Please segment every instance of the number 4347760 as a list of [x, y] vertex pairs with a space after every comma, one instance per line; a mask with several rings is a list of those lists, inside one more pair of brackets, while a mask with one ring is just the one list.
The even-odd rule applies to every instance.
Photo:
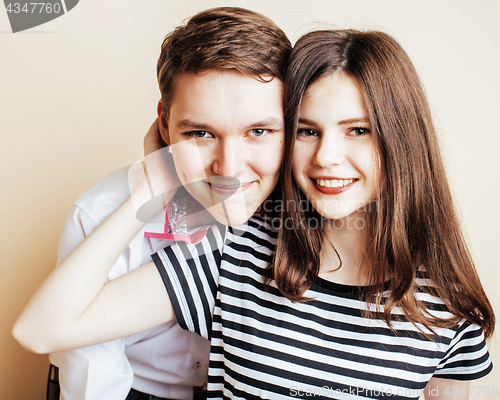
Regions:
[[26, 13], [33, 13], [37, 12], [41, 14], [44, 13], [49, 13], [47, 14], [53, 13], [57, 14], [61, 12], [61, 5], [58, 3], [24, 3], [23, 5], [20, 3], [8, 3], [6, 10], [9, 13], [14, 13], [18, 14], [23, 12]]
[[[470, 385], [469, 388], [469, 395], [471, 399], [482, 396], [485, 397], [491, 396], [494, 397], [498, 396], [499, 392], [497, 386], [489, 387], [491, 386], [474, 386]], [[462, 395], [462, 396], [466, 394], [467, 388], [463, 388], [459, 390], [458, 386], [447, 386], [443, 394], [453, 397], [454, 396]]]

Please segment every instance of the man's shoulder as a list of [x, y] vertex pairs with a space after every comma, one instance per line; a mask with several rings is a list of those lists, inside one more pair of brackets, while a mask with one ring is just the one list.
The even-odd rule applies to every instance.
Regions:
[[128, 174], [129, 166], [125, 166], [112, 172], [100, 179], [77, 198], [73, 204], [77, 209], [81, 210], [97, 223], [101, 222], [105, 219], [121, 204], [130, 196], [130, 191], [129, 187]]

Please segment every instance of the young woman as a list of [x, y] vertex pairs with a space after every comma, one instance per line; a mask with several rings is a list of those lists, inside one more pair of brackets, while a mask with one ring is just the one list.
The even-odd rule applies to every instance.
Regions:
[[[310, 33], [298, 41], [292, 55], [288, 76], [286, 117], [287, 127], [282, 214], [278, 220], [252, 217], [247, 225], [232, 227], [213, 226], [200, 244], [179, 243], [153, 256], [169, 296], [135, 296], [137, 319], [151, 323], [176, 317], [180, 326], [212, 340], [209, 374], [209, 398], [382, 398], [417, 399], [423, 392], [427, 398], [468, 398], [468, 381], [485, 375], [492, 369], [484, 338], [493, 334], [494, 314], [481, 286], [458, 227], [425, 97], [411, 62], [398, 44], [391, 37], [379, 32], [331, 31]], [[126, 326], [125, 332], [135, 333], [131, 318], [106, 320], [108, 300], [104, 294], [91, 293], [88, 297], [97, 297], [87, 310], [83, 302], [75, 313], [66, 312], [57, 332], [66, 345], [83, 345], [75, 330], [91, 324], [99, 331], [110, 331], [111, 325]], [[158, 293], [158, 280], [149, 266], [136, 289]], [[33, 322], [36, 305], [32, 305], [24, 321]], [[99, 318], [107, 324], [101, 328], [95, 325]], [[50, 350], [57, 350], [58, 341], [52, 341]], [[279, 233], [272, 227], [279, 223]]]
[[[453, 204], [425, 95], [413, 65], [404, 51], [394, 39], [381, 32], [321, 31], [304, 36], [295, 46], [288, 74], [288, 132], [297, 132], [284, 154], [294, 153], [293, 159], [286, 159], [285, 176], [293, 172], [294, 179], [284, 179], [285, 198], [298, 204], [305, 194], [312, 207], [305, 209], [285, 208], [283, 219], [293, 221], [294, 230], [281, 230], [275, 255], [270, 270], [280, 292], [293, 301], [302, 301], [311, 296], [305, 291], [323, 283], [340, 302], [338, 318], [350, 322], [342, 325], [344, 337], [355, 338], [361, 342], [350, 343], [340, 358], [352, 361], [355, 372], [338, 372], [342, 375], [390, 384], [422, 389], [429, 376], [465, 381], [477, 378], [489, 372], [491, 366], [481, 332], [490, 338], [495, 325], [493, 309], [486, 296], [463, 238]], [[450, 396], [452, 388], [465, 395], [464, 384], [443, 382], [439, 391]], [[360, 325], [376, 326], [359, 337]], [[307, 229], [317, 221], [321, 222], [322, 229]], [[367, 353], [366, 347], [379, 350]]]

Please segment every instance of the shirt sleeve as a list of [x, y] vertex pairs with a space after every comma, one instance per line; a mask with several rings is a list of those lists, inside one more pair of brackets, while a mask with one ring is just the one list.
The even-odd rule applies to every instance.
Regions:
[[178, 322], [181, 328], [194, 332], [205, 338], [210, 339], [213, 313], [217, 291], [222, 250], [224, 239], [221, 226], [213, 225], [208, 229], [207, 234], [199, 243], [195, 244], [184, 242], [179, 242], [160, 251], [152, 256], [167, 290]]
[[[60, 369], [61, 400], [83, 400], [123, 400], [130, 390], [133, 380], [133, 372], [124, 351], [125, 339], [120, 339], [74, 350], [50, 354], [50, 361]], [[58, 253], [58, 264], [92, 232], [98, 225], [100, 221], [95, 221], [79, 207], [75, 205], [66, 219], [60, 237]]]
[[487, 347], [482, 329], [477, 325], [463, 321], [459, 327], [455, 336], [451, 342], [448, 349], [434, 373], [434, 377], [464, 381], [473, 380], [478, 379], [488, 374], [492, 369], [492, 362]]

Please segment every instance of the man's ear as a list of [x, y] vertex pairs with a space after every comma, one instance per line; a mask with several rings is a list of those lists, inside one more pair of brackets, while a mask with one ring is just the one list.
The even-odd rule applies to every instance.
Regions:
[[158, 125], [160, 134], [164, 142], [168, 145], [170, 145], [170, 140], [168, 127], [163, 109], [161, 99], [158, 103], [157, 109], [158, 119]]

